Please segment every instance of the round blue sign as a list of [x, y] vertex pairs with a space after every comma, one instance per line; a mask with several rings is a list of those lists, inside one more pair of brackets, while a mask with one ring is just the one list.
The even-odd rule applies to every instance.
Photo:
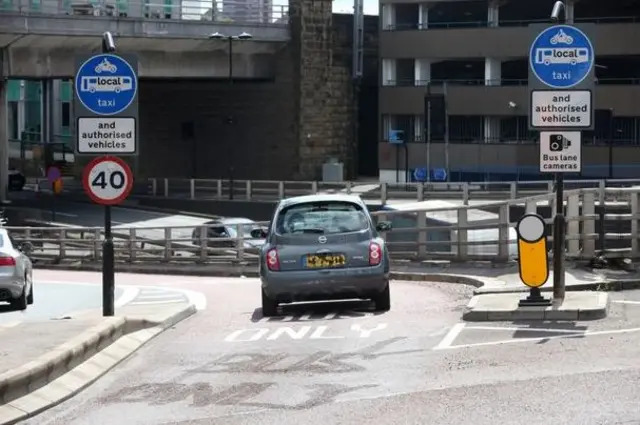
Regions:
[[447, 178], [447, 173], [446, 169], [443, 168], [433, 169], [433, 179], [437, 181], [445, 181]]
[[557, 25], [548, 28], [541, 32], [532, 43], [529, 55], [529, 61], [532, 71], [539, 80], [546, 85], [553, 88], [564, 89], [576, 86], [589, 76], [594, 64], [594, 50], [591, 42], [584, 32], [572, 26], [566, 25]]
[[135, 98], [137, 91], [137, 76], [132, 66], [121, 57], [110, 54], [101, 54], [92, 57], [83, 63], [78, 70], [75, 80], [75, 88], [77, 96], [82, 105], [95, 114], [106, 116], [119, 114], [131, 105]]

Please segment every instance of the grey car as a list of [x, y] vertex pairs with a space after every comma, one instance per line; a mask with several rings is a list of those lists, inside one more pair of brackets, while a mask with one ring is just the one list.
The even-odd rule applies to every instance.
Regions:
[[[254, 221], [247, 218], [221, 218], [219, 219], [210, 221], [203, 224], [203, 226], [207, 226], [207, 246], [215, 248], [236, 248], [236, 243], [233, 239], [237, 238], [237, 231], [239, 224], [242, 229], [244, 240], [244, 249], [247, 251], [257, 253], [258, 248], [264, 243], [265, 230]], [[197, 226], [192, 232], [192, 241], [194, 245], [201, 246], [201, 226]], [[229, 237], [231, 240], [224, 240]]]
[[33, 304], [34, 298], [32, 272], [32, 263], [27, 255], [31, 249], [31, 245], [27, 242], [22, 244], [19, 249], [12, 241], [6, 229], [0, 227], [0, 302], [8, 302], [13, 310], [26, 310], [28, 305]]
[[342, 299], [372, 299], [378, 312], [390, 310], [389, 268], [390, 264], [388, 251], [384, 240], [377, 232], [392, 229], [389, 222], [380, 222], [376, 227], [364, 203], [358, 196], [326, 194], [295, 197], [280, 201], [276, 209], [260, 255], [260, 274], [262, 286], [262, 310], [264, 316], [275, 316], [279, 303]]

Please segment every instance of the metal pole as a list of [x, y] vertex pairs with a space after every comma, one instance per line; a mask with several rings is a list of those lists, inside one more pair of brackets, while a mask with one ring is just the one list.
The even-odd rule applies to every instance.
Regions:
[[[228, 118], [229, 144], [230, 159], [230, 164], [228, 172], [229, 180], [229, 200], [234, 200], [234, 155], [235, 151], [233, 146], [234, 142], [231, 137], [233, 129], [233, 118], [230, 114]], [[229, 94], [229, 98], [232, 98], [233, 94], [231, 89], [233, 86], [233, 37], [229, 35], [228, 39], [229, 57], [229, 64], [228, 75], [230, 92]]]
[[114, 316], [115, 312], [115, 299], [114, 264], [114, 248], [111, 231], [111, 206], [105, 206], [104, 222], [105, 232], [105, 239], [103, 245], [103, 316]]
[[430, 85], [428, 85], [427, 88], [428, 101], [427, 102], [427, 131], [426, 138], [427, 150], [426, 148], [427, 153], [426, 166], [427, 178], [427, 182], [431, 181], [430, 165], [431, 161], [430, 162], [431, 146], [431, 133], [432, 135], [431, 128], [431, 100], [430, 96], [431, 94]]
[[449, 128], [449, 118], [447, 109], [446, 105], [447, 99], [447, 84], [445, 81], [443, 84], [443, 90], [445, 107], [444, 110], [445, 115], [444, 117], [445, 121], [444, 125], [445, 125], [444, 133], [445, 151], [445, 159], [446, 181], [450, 181], [450, 174], [449, 170], [450, 166], [450, 161]]
[[[8, 121], [7, 117], [8, 109], [7, 97], [8, 85], [8, 80], [1, 76], [0, 77], [0, 204], [7, 202], [8, 179], [9, 157], [9, 130], [7, 125]], [[0, 52], [0, 62], [2, 58], [2, 54]]]
[[[103, 308], [103, 317], [115, 316], [115, 288], [114, 265], [114, 246], [111, 231], [112, 220], [111, 217], [111, 206], [105, 206], [104, 223], [104, 234], [105, 236], [103, 244], [102, 272]], [[111, 34], [107, 32], [103, 35], [102, 52], [106, 53], [115, 51], [115, 46]]]
[[[565, 275], [564, 266], [565, 244], [565, 231], [564, 198], [563, 194], [564, 184], [564, 178], [563, 173], [556, 173], [556, 213], [554, 218], [553, 229], [553, 300], [564, 300], [565, 294]], [[555, 1], [551, 15], [553, 20], [557, 20], [564, 23], [566, 20], [566, 10], [563, 1]], [[563, 19], [560, 21], [560, 12], [563, 11]]]
[[556, 213], [554, 218], [553, 231], [553, 269], [554, 273], [553, 280], [553, 299], [563, 300], [565, 296], [564, 262], [565, 248], [565, 221], [564, 210], [563, 187], [564, 183], [563, 178], [563, 173], [556, 173]]

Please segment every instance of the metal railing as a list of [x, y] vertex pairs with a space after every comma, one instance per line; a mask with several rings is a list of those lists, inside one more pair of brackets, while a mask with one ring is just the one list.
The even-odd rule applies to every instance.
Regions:
[[[554, 198], [552, 193], [527, 198], [480, 205], [429, 209], [420, 208], [391, 211], [384, 210], [372, 213], [375, 221], [386, 220], [393, 222], [393, 229], [382, 234], [387, 241], [392, 259], [507, 262], [517, 255], [515, 225], [523, 213], [537, 211], [545, 217], [550, 229]], [[566, 257], [573, 259], [591, 259], [598, 254], [619, 258], [640, 258], [640, 188], [624, 189], [606, 188], [603, 193], [597, 189], [566, 190], [565, 197], [567, 222]], [[238, 265], [253, 267], [257, 264], [259, 244], [242, 229], [236, 229], [237, 238], [209, 238], [208, 225], [163, 227], [132, 227], [116, 226], [113, 230], [116, 261], [123, 263], [165, 263], [203, 265]], [[35, 260], [56, 262], [75, 261], [95, 262], [100, 260], [102, 250], [103, 228], [63, 227], [6, 227], [18, 243], [27, 241], [33, 244], [32, 256]], [[269, 223], [255, 223], [264, 226]]]
[[138, 0], [119, 1], [115, 0], [42, 0], [38, 1], [26, 0], [3, 0], [0, 4], [0, 12], [14, 12], [22, 14], [35, 15], [39, 14], [76, 16], [80, 18], [100, 17], [118, 19], [134, 18], [141, 19], [161, 20], [165, 19], [176, 20], [252, 23], [263, 24], [288, 24], [288, 3], [282, 2], [264, 7], [264, 2], [257, 1], [228, 0], [220, 1], [211, 0], [198, 2], [177, 0], [171, 1], [152, 0], [154, 1]]
[[[466, 204], [471, 200], [513, 200], [530, 196], [550, 194], [553, 190], [553, 181], [470, 182], [456, 183], [437, 182], [423, 183], [335, 182], [299, 181], [266, 181], [234, 180], [232, 186], [228, 180], [221, 179], [213, 180], [189, 179], [159, 179], [153, 178], [149, 180], [150, 197], [199, 200], [227, 200], [232, 189], [236, 200], [253, 201], [274, 201], [288, 197], [321, 193], [334, 193], [357, 194], [366, 200], [379, 201], [382, 205], [391, 200], [420, 201], [449, 199], [461, 201]], [[620, 179], [618, 180], [567, 180], [564, 185], [568, 190], [583, 188], [595, 188], [604, 193], [605, 187], [614, 188], [640, 186], [640, 179]]]

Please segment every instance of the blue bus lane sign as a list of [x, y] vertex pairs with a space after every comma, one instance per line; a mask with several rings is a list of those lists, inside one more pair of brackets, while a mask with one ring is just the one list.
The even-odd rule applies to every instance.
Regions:
[[584, 32], [577, 28], [569, 25], [556, 25], [547, 28], [540, 32], [531, 45], [529, 59], [531, 69], [536, 78], [546, 86], [557, 89], [568, 89], [576, 86], [583, 82], [590, 74], [594, 65], [594, 51], [591, 41]]
[[111, 116], [120, 114], [132, 105], [136, 97], [138, 80], [133, 67], [125, 60], [119, 56], [111, 54], [99, 54], [88, 59], [79, 67], [75, 79], [75, 88], [78, 99], [86, 109], [97, 115], [104, 116]]

